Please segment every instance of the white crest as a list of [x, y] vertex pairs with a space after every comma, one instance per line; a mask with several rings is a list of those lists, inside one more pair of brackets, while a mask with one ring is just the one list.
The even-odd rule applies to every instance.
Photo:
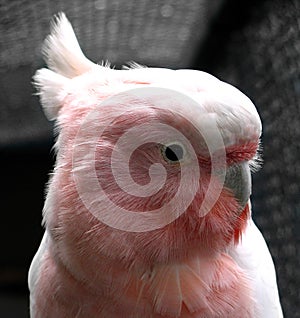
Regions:
[[73, 29], [70, 23], [64, 13], [59, 13], [54, 19], [52, 23], [51, 32], [46, 39], [42, 50], [49, 69], [42, 69], [37, 71], [33, 79], [34, 81], [34, 85], [37, 87], [46, 116], [51, 120], [55, 119], [62, 104], [65, 95], [63, 91], [69, 79], [85, 73], [98, 66], [85, 57], [79, 45]]

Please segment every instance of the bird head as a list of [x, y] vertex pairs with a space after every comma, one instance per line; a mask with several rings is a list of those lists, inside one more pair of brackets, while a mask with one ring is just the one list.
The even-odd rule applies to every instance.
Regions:
[[204, 72], [188, 70], [155, 69], [136, 66], [122, 70], [114, 70], [106, 66], [94, 64], [84, 56], [78, 44], [72, 28], [65, 16], [61, 14], [55, 19], [52, 32], [45, 42], [44, 51], [49, 68], [39, 70], [34, 77], [47, 117], [56, 120], [58, 136], [56, 144], [57, 159], [44, 210], [45, 222], [55, 242], [59, 245], [60, 257], [79, 271], [96, 269], [100, 261], [111, 260], [128, 267], [179, 261], [195, 254], [213, 254], [225, 250], [228, 245], [237, 243], [250, 215], [249, 200], [251, 192], [250, 167], [255, 167], [261, 131], [261, 123], [255, 107], [249, 99], [237, 89]]

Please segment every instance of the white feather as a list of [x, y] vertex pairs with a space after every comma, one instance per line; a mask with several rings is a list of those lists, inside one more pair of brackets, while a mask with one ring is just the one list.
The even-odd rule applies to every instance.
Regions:
[[63, 13], [61, 13], [52, 21], [52, 29], [50, 34], [45, 40], [43, 48], [43, 52], [47, 64], [50, 70], [46, 69], [42, 69], [37, 71], [34, 77], [34, 85], [37, 87], [46, 116], [49, 120], [53, 120], [57, 118], [59, 110], [62, 107], [65, 95], [64, 90], [70, 79], [83, 74], [95, 68], [105, 68], [95, 64], [85, 57], [79, 45], [71, 24]]
[[70, 23], [64, 14], [65, 13], [60, 13], [52, 23], [52, 30], [50, 35], [46, 38], [43, 49], [46, 61], [49, 68], [66, 77], [71, 78], [83, 74], [98, 65], [95, 64], [85, 57], [79, 45], [73, 29]]
[[35, 87], [37, 88], [38, 92], [37, 94], [40, 95], [41, 105], [42, 103], [45, 114], [49, 120], [53, 120], [57, 117], [59, 110], [63, 104], [63, 101], [65, 97], [64, 87], [67, 85], [68, 79], [59, 74], [52, 71], [44, 68], [37, 71], [33, 78]]
[[254, 296], [258, 305], [259, 318], [282, 318], [283, 316], [278, 293], [274, 264], [264, 238], [252, 220], [248, 224], [245, 232], [242, 237], [241, 243], [230, 253], [240, 267], [244, 269], [252, 281], [253, 285]]
[[44, 235], [38, 250], [35, 255], [31, 263], [28, 275], [28, 284], [30, 292], [30, 310], [31, 316], [34, 316], [35, 301], [36, 297], [35, 293], [36, 285], [38, 281], [40, 274], [40, 270], [42, 261], [46, 251], [48, 250], [49, 240], [49, 235], [47, 231], [45, 231]]

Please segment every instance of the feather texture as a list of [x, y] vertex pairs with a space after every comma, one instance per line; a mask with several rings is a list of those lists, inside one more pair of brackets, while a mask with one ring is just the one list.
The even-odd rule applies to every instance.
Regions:
[[[71, 26], [64, 14], [58, 14], [52, 26], [52, 32], [46, 39], [43, 51], [49, 68], [37, 71], [34, 80], [48, 119], [57, 119], [59, 134], [56, 145], [57, 161], [50, 182], [44, 209], [45, 236], [30, 268], [29, 279], [32, 318], [71, 317], [204, 318], [281, 318], [282, 314], [279, 301], [274, 268], [271, 257], [263, 239], [252, 222], [249, 199], [251, 187], [249, 166], [256, 156], [261, 132], [261, 123], [255, 107], [249, 99], [237, 89], [204, 72], [188, 70], [174, 70], [146, 68], [131, 64], [131, 68], [118, 71], [92, 63], [83, 55]], [[174, 145], [181, 150], [180, 159], [167, 156], [166, 149]], [[145, 196], [146, 190], [152, 186], [153, 193]]]
[[68, 78], [72, 78], [89, 71], [96, 66], [96, 65], [85, 57], [79, 45], [71, 24], [63, 13], [59, 13], [52, 22], [52, 32], [46, 39], [43, 48], [44, 55], [49, 68], [59, 74]]

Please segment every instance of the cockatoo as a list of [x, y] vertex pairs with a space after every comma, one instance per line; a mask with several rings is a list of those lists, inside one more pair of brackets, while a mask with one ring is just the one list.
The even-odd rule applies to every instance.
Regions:
[[45, 113], [50, 120], [55, 120], [58, 136], [56, 144], [57, 161], [49, 183], [43, 214], [45, 234], [29, 269], [30, 313], [33, 318], [81, 317], [128, 318], [190, 317], [197, 318], [278, 318], [283, 317], [277, 289], [276, 275], [272, 259], [264, 239], [251, 218], [250, 196], [251, 192], [251, 172], [257, 165], [261, 122], [255, 107], [249, 99], [237, 89], [204, 72], [193, 70], [176, 70], [143, 67], [135, 65], [117, 71], [106, 65], [95, 64], [83, 55], [71, 25], [62, 12], [54, 19], [51, 34], [47, 37], [43, 50], [49, 69], [38, 70], [34, 79]]

